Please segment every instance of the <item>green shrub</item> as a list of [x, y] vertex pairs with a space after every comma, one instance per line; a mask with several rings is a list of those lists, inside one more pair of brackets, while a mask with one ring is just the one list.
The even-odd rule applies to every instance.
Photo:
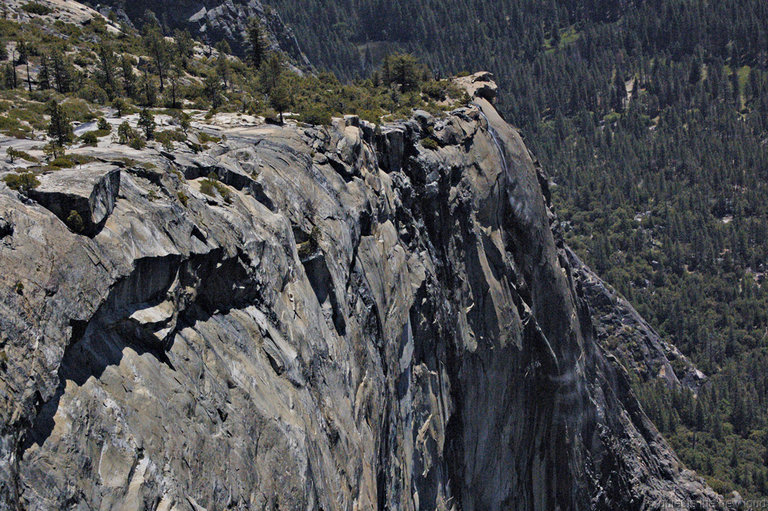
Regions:
[[184, 134], [181, 130], [165, 130], [154, 134], [155, 139], [162, 144], [165, 149], [169, 151], [173, 150], [173, 142], [182, 142], [186, 140], [186, 136]]
[[48, 126], [45, 119], [46, 109], [46, 104], [27, 102], [23, 102], [18, 105], [8, 113], [9, 117], [18, 121], [28, 123], [33, 129], [42, 130]]
[[421, 140], [422, 146], [428, 149], [435, 150], [439, 149], [439, 145], [438, 142], [433, 138], [429, 137]]
[[31, 140], [35, 139], [33, 131], [25, 127], [21, 127], [23, 128], [15, 129], [3, 130], [2, 133], [12, 138]]
[[[109, 101], [109, 95], [104, 89], [94, 84], [87, 84], [77, 90], [77, 95], [78, 97], [91, 103], [94, 103], [102, 105], [106, 105]], [[86, 63], [82, 65], [85, 67], [91, 63]]]
[[50, 90], [34, 90], [29, 93], [29, 98], [34, 101], [44, 104], [50, 101], [52, 93]]
[[211, 196], [215, 196], [215, 189], [213, 185], [214, 181], [208, 178], [204, 178], [200, 185], [200, 191], [205, 194]]
[[84, 229], [85, 225], [83, 220], [80, 214], [76, 210], [71, 210], [65, 222], [68, 227], [75, 233], [81, 233]]
[[301, 112], [300, 120], [305, 123], [315, 125], [330, 125], [332, 118], [330, 110], [329, 110], [321, 105], [313, 105]]
[[298, 249], [298, 254], [301, 259], [305, 259], [311, 256], [316, 252], [319, 247], [319, 241], [322, 236], [321, 232], [317, 226], [313, 226], [313, 227], [306, 242], [299, 244]]
[[177, 192], [177, 196], [181, 204], [186, 207], [188, 203], [189, 198], [184, 192], [181, 191]]
[[218, 136], [211, 135], [205, 132], [201, 132], [198, 134], [198, 138], [201, 144], [205, 144], [209, 142], [212, 142], [217, 143], [221, 141], [221, 137], [216, 137]]
[[3, 180], [9, 188], [16, 190], [23, 193], [27, 193], [30, 190], [38, 186], [40, 183], [34, 173], [29, 172], [18, 174], [10, 174], [3, 177]]
[[111, 132], [111, 126], [107, 120], [103, 117], [98, 118], [98, 130], [103, 131]]
[[72, 168], [77, 164], [68, 156], [58, 156], [52, 160], [49, 164], [49, 168], [53, 169]]
[[146, 141], [140, 136], [136, 136], [138, 137], [133, 138], [129, 141], [128, 146], [132, 148], [137, 150], [141, 150], [145, 148], [146, 146]]
[[84, 145], [95, 146], [98, 142], [98, 138], [95, 132], [89, 131], [80, 136], [79, 139]]
[[218, 177], [212, 172], [208, 177], [202, 180], [200, 187], [200, 191], [205, 194], [214, 197], [217, 192], [228, 205], [232, 202], [232, 195], [230, 190], [224, 185], [218, 181]]
[[68, 119], [79, 122], [83, 122], [91, 120], [95, 118], [95, 115], [89, 106], [87, 102], [79, 98], [70, 98], [61, 104]]
[[427, 97], [437, 101], [443, 101], [449, 98], [458, 99], [462, 96], [462, 91], [456, 84], [449, 80], [431, 80], [422, 84], [422, 91]]
[[21, 127], [21, 124], [17, 118], [9, 116], [11, 115], [9, 113], [4, 115], [0, 115], [0, 130], [4, 131], [12, 129], [17, 129]]
[[20, 7], [25, 11], [31, 14], [41, 15], [45, 15], [53, 13], [53, 9], [43, 4], [35, 2], [29, 2]]
[[144, 149], [146, 146], [146, 142], [144, 138], [125, 121], [118, 126], [118, 140], [120, 144], [127, 145], [132, 148], [138, 150]]
[[81, 165], [95, 161], [94, 157], [88, 155], [78, 154], [72, 154], [67, 156], [68, 159], [72, 161], [76, 165]]
[[39, 160], [36, 158], [23, 151], [17, 150], [11, 147], [6, 150], [6, 153], [12, 161], [18, 158], [25, 160], [32, 163], [39, 163]]

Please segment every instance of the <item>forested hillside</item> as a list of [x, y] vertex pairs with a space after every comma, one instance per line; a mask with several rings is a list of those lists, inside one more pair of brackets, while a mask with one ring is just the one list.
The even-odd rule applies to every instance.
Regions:
[[509, 121], [518, 126], [554, 181], [557, 210], [571, 245], [712, 379], [695, 399], [689, 392], [672, 392], [654, 383], [637, 382], [636, 387], [653, 418], [689, 466], [705, 475], [716, 489], [725, 493], [735, 489], [746, 495], [768, 495], [768, 291], [764, 282], [768, 253], [768, 3], [763, 0], [649, 0], [641, 2], [603, 0], [353, 1], [269, 0], [295, 30], [310, 61], [346, 77], [369, 73], [381, 56], [393, 50], [413, 51], [440, 74], [485, 68], [495, 73], [500, 84], [502, 107]]

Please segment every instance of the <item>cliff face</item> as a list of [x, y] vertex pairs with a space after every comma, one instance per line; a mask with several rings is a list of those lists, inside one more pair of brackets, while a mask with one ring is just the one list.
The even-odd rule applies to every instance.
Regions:
[[[0, 432], [0, 507], [34, 510], [55, 509], [405, 509], [497, 510], [722, 508], [720, 499], [679, 462], [637, 404], [623, 369], [597, 342], [584, 293], [561, 241], [554, 233], [539, 174], [519, 135], [500, 118], [489, 101], [494, 87], [478, 75], [465, 81], [476, 101], [438, 121], [418, 111], [412, 120], [380, 129], [350, 117], [331, 128], [259, 127], [221, 129], [226, 139], [205, 154], [146, 152], [139, 162], [86, 164], [78, 173], [48, 175], [31, 201], [0, 185]], [[73, 208], [84, 218], [86, 236], [72, 233], [61, 219]], [[208, 173], [218, 174], [222, 193], [201, 194]]]

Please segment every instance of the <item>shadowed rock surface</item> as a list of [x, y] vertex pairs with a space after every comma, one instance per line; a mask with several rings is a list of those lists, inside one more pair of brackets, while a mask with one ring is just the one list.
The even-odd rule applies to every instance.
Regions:
[[[15, 509], [193, 510], [236, 509], [413, 509], [498, 510], [723, 508], [722, 500], [681, 464], [640, 408], [623, 367], [598, 343], [585, 293], [561, 239], [550, 228], [557, 223], [542, 192], [542, 178], [517, 132], [501, 119], [487, 99], [494, 87], [483, 85], [475, 104], [437, 120], [420, 111], [414, 119], [378, 130], [352, 117], [327, 128], [263, 127], [226, 129], [227, 139], [204, 157], [188, 154], [148, 155], [158, 169], [123, 168], [113, 211], [93, 238], [74, 234], [54, 213], [0, 185], [0, 266], [0, 506]], [[230, 196], [201, 194], [200, 183], [209, 172], [216, 172]], [[430, 133], [440, 148], [427, 150], [419, 141]]]

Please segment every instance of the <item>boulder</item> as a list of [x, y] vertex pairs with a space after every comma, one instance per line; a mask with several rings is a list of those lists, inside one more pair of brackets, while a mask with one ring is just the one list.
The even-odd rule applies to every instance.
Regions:
[[360, 154], [361, 148], [361, 133], [359, 128], [350, 125], [344, 128], [343, 136], [337, 146], [337, 150], [342, 161], [350, 165], [354, 164]]
[[455, 80], [458, 85], [466, 90], [469, 96], [473, 98], [482, 98], [492, 102], [496, 96], [498, 87], [494, 80], [493, 75], [489, 72], [483, 71], [464, 77], [460, 77]]
[[74, 230], [90, 236], [95, 234], [113, 211], [120, 188], [120, 169], [112, 165], [100, 163], [92, 163], [73, 169], [60, 170], [39, 176], [40, 185], [29, 191], [29, 197], [33, 199], [53, 213]]

